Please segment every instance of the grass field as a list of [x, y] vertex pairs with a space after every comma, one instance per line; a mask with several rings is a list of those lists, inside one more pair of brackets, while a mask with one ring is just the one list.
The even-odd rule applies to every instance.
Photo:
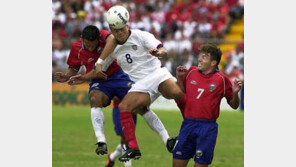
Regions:
[[[53, 167], [104, 167], [104, 166], [108, 156], [99, 156], [94, 153], [96, 140], [90, 119], [90, 108], [86, 107], [53, 107], [52, 116], [52, 163]], [[213, 162], [211, 167], [244, 167], [244, 114], [241, 112], [224, 112], [222, 111], [218, 120], [219, 128], [219, 132]], [[136, 129], [136, 133], [142, 156], [139, 160], [133, 162], [133, 167], [168, 167], [172, 166], [172, 155], [168, 153], [164, 145], [158, 135], [150, 129], [141, 116], [138, 115], [138, 123]], [[181, 114], [179, 112], [171, 111], [164, 111], [156, 110], [155, 112], [162, 121], [171, 136], [176, 136], [178, 134], [182, 120]], [[104, 110], [105, 120], [105, 134], [107, 139], [108, 151], [113, 151], [119, 142], [121, 137], [116, 136], [113, 127], [111, 110], [108, 109]], [[124, 165], [117, 160], [115, 164], [116, 167], [120, 167]], [[193, 160], [190, 160], [188, 167], [193, 166]]]

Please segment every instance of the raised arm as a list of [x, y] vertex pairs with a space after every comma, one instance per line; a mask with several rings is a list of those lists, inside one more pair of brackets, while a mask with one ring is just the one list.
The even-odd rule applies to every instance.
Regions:
[[177, 83], [184, 93], [185, 93], [185, 88], [183, 84], [183, 79], [187, 71], [186, 67], [182, 66], [178, 66], [176, 69], [176, 73]]
[[244, 81], [237, 79], [239, 80], [235, 80], [233, 86], [233, 96], [232, 100], [230, 100], [228, 104], [234, 109], [237, 109], [239, 107], [240, 103], [240, 99], [238, 95], [238, 93], [240, 90], [242, 86], [243, 82]]
[[105, 59], [113, 52], [117, 45], [117, 42], [115, 38], [111, 33], [107, 38], [106, 40], [106, 44], [101, 54], [99, 59], [97, 60], [96, 65], [96, 71], [102, 71], [102, 64], [103, 64]]

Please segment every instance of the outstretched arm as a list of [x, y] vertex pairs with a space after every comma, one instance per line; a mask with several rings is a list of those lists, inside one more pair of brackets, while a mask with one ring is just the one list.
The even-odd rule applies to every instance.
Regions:
[[182, 90], [184, 92], [185, 92], [185, 88], [183, 84], [183, 79], [187, 71], [186, 67], [182, 66], [178, 66], [176, 69], [176, 73], [177, 83]]
[[111, 33], [107, 38], [106, 40], [106, 44], [101, 54], [99, 59], [98, 59], [96, 63], [96, 67], [95, 71], [97, 74], [102, 73], [103, 73], [102, 70], [102, 66], [104, 62], [105, 59], [113, 52], [117, 45], [117, 42], [115, 38]]
[[81, 74], [76, 75], [71, 77], [68, 82], [69, 85], [76, 85], [81, 84], [85, 82], [90, 81], [92, 79], [97, 78], [106, 79], [107, 77], [107, 75], [103, 73], [104, 74], [99, 74], [98, 76], [94, 70], [92, 70], [92, 71], [88, 73], [83, 75]]
[[231, 101], [230, 100], [229, 104], [233, 109], [237, 109], [239, 107], [240, 103], [240, 99], [238, 95], [238, 93], [240, 90], [242, 86], [243, 82], [243, 81], [238, 79], [238, 80], [235, 79], [233, 86], [233, 97]]
[[71, 77], [77, 74], [77, 71], [72, 68], [68, 68], [66, 72], [65, 73], [61, 72], [56, 72], [54, 76], [57, 81], [62, 83], [68, 81], [70, 77]]

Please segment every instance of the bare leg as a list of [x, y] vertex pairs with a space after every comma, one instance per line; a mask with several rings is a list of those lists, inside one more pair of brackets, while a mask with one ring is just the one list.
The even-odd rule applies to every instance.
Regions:
[[184, 94], [181, 89], [173, 79], [170, 79], [166, 80], [159, 85], [158, 89], [159, 91], [165, 98], [170, 99], [181, 100], [183, 98]]
[[208, 165], [204, 164], [195, 163], [194, 167], [208, 167]]
[[187, 160], [173, 159], [173, 167], [186, 167], [189, 161], [189, 159]]

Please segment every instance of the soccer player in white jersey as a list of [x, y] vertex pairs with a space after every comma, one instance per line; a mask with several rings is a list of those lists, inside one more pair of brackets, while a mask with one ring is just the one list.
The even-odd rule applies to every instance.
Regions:
[[[165, 67], [161, 68], [161, 61], [157, 58], [167, 56], [167, 51], [163, 46], [161, 42], [154, 37], [151, 33], [139, 30], [130, 30], [128, 25], [129, 15], [128, 11], [123, 6], [114, 6], [107, 11], [107, 19], [111, 32], [115, 37], [114, 42], [118, 45], [114, 48], [109, 48], [110, 50], [114, 49], [111, 55], [101, 55], [97, 62], [96, 69], [97, 72], [101, 72], [101, 68], [104, 61], [107, 56], [111, 56], [115, 58], [125, 73], [129, 75], [130, 79], [135, 82], [132, 87], [119, 105], [122, 129], [126, 140], [127, 140], [129, 148], [124, 155], [119, 158], [120, 161], [126, 161], [130, 159], [137, 159], [141, 157], [141, 155], [135, 134], [135, 126], [133, 121], [131, 112], [133, 112], [140, 108], [148, 108], [160, 94], [168, 99], [182, 100], [183, 96], [183, 92], [176, 83], [173, 77]], [[142, 116], [153, 119], [156, 117], [151, 112], [147, 112]], [[154, 125], [161, 121], [155, 121]], [[168, 135], [162, 138], [169, 138]]]

